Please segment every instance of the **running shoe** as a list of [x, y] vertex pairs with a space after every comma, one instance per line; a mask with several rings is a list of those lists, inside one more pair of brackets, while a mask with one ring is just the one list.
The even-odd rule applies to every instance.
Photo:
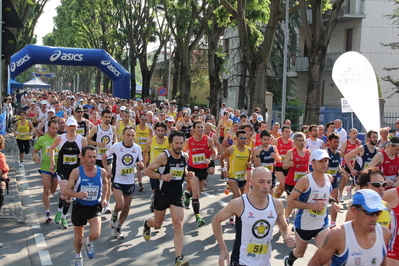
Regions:
[[144, 221], [143, 224], [143, 236], [146, 241], [149, 241], [151, 237], [151, 228], [146, 226], [146, 223], [148, 219]]
[[154, 210], [154, 194], [151, 194], [150, 199], [151, 203], [150, 206], [150, 210], [153, 214]]
[[77, 258], [75, 260], [75, 266], [83, 266], [84, 265], [83, 262], [83, 258], [81, 257]]
[[50, 212], [46, 212], [45, 215], [45, 222], [47, 223], [51, 223], [53, 219], [52, 218]]
[[24, 166], [24, 162], [19, 162], [19, 167], [23, 167]]
[[89, 259], [93, 259], [93, 258], [95, 254], [94, 246], [93, 243], [87, 243], [87, 239], [86, 237], [83, 241], [83, 243], [85, 247], [86, 255]]
[[67, 229], [68, 227], [68, 223], [66, 218], [61, 218], [61, 229]]
[[231, 216], [229, 219], [229, 224], [231, 225], [235, 225], [234, 218], [234, 216]]
[[139, 187], [139, 192], [141, 192], [145, 191], [144, 187], [142, 186]]
[[113, 235], [118, 239], [120, 239], [120, 240], [125, 238], [125, 237], [121, 232], [121, 228], [117, 228], [113, 231]]
[[173, 265], [178, 266], [189, 266], [189, 261], [183, 257], [185, 256], [183, 255], [176, 257], [175, 262], [175, 264]]
[[111, 211], [108, 205], [103, 209], [102, 214], [111, 214]]
[[352, 198], [352, 189], [353, 188], [349, 187], [345, 190], [347, 190], [347, 198], [350, 199]]
[[292, 266], [293, 264], [290, 260], [288, 255], [286, 256], [285, 256], [283, 260], [284, 260], [284, 266]]
[[205, 225], [205, 221], [200, 217], [197, 217], [196, 220], [196, 228], [199, 228], [204, 226]]
[[57, 210], [54, 220], [54, 222], [57, 224], [59, 224], [61, 219], [62, 212], [58, 212]]

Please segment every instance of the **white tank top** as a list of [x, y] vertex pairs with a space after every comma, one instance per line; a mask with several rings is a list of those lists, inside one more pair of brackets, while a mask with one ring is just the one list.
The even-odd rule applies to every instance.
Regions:
[[306, 175], [309, 181], [309, 186], [308, 190], [301, 194], [298, 200], [302, 202], [310, 203], [314, 203], [317, 201], [321, 201], [325, 204], [324, 209], [320, 211], [308, 209], [298, 209], [298, 213], [295, 219], [294, 224], [295, 228], [303, 230], [315, 230], [320, 229], [328, 225], [328, 207], [327, 209], [328, 202], [332, 189], [331, 183], [329, 179], [325, 173], [324, 177], [325, 181], [323, 187], [319, 187], [315, 182], [313, 178], [313, 174], [311, 173]]
[[344, 229], [346, 237], [345, 238], [346, 244], [344, 252], [340, 255], [334, 254], [331, 260], [333, 266], [343, 265], [348, 266], [355, 266], [359, 265], [366, 266], [372, 266], [381, 265], [387, 253], [381, 225], [377, 223], [375, 229], [376, 235], [376, 239], [374, 245], [369, 249], [364, 249], [358, 245], [352, 226], [352, 220], [343, 224]]
[[103, 147], [97, 147], [97, 160], [102, 160], [102, 155], [106, 153], [107, 150], [111, 147], [113, 139], [114, 132], [112, 131], [112, 127], [110, 124], [108, 130], [104, 130], [101, 128], [101, 124], [98, 124], [97, 127], [96, 139], [93, 141], [104, 143], [106, 143], [106, 145], [103, 149]]
[[231, 257], [231, 261], [240, 265], [263, 266], [270, 266], [271, 250], [272, 252], [271, 242], [273, 235], [273, 228], [277, 219], [277, 214], [272, 196], [268, 194], [268, 199], [269, 203], [265, 209], [258, 209], [253, 206], [249, 200], [246, 193], [242, 196], [244, 207], [243, 212], [240, 217], [236, 217], [236, 239]]

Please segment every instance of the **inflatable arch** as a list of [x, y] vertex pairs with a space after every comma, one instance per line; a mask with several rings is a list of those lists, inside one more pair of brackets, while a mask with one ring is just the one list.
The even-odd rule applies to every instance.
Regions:
[[125, 99], [131, 99], [130, 94], [130, 75], [126, 69], [122, 66], [110, 55], [105, 51], [101, 49], [68, 48], [67, 48], [31, 45], [27, 45], [11, 57], [10, 64], [10, 78], [15, 80], [17, 76], [30, 67], [35, 64], [60, 65], [91, 66], [99, 68], [101, 71], [113, 81], [113, 96]]

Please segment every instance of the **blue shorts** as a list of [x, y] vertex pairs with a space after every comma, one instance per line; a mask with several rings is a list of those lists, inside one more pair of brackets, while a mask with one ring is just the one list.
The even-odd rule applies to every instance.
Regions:
[[41, 175], [42, 173], [45, 174], [52, 176], [52, 178], [53, 178], [57, 177], [57, 174], [56, 173], [52, 173], [48, 171], [41, 170], [39, 169], [38, 171]]
[[247, 182], [247, 180], [243, 180], [239, 181], [233, 178], [228, 178], [227, 184], [229, 180], [235, 181], [237, 182], [240, 189], [244, 188]]

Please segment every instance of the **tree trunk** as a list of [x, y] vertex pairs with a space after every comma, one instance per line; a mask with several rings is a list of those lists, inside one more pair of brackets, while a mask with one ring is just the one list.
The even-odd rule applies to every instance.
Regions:
[[306, 108], [304, 122], [304, 124], [310, 125], [311, 124], [318, 124], [320, 119], [321, 95], [324, 74], [325, 62], [326, 50], [327, 46], [323, 48], [317, 48], [318, 52], [314, 51], [309, 53], [309, 63], [308, 80], [307, 87]]
[[[239, 90], [238, 107], [239, 109], [243, 108], [245, 104], [245, 99], [248, 98], [246, 94], [247, 76], [247, 69], [246, 64], [242, 62], [240, 68], [241, 72], [239, 84]], [[249, 104], [249, 101], [248, 102]]]
[[181, 68], [180, 75], [180, 101], [182, 105], [183, 106], [184, 106], [190, 103], [191, 78], [190, 59], [191, 55], [192, 54], [188, 53], [189, 49], [183, 49], [183, 51], [188, 51], [184, 53], [181, 53], [181, 65], [180, 70]]
[[98, 69], [96, 74], [95, 83], [97, 93], [99, 93], [100, 95], [101, 91], [101, 76], [102, 72]]
[[219, 101], [222, 85], [220, 78], [220, 74], [221, 66], [224, 60], [217, 54], [218, 46], [218, 42], [219, 38], [215, 39], [210, 37], [208, 45], [208, 68], [210, 87], [209, 103], [211, 114], [217, 114], [218, 112]]

